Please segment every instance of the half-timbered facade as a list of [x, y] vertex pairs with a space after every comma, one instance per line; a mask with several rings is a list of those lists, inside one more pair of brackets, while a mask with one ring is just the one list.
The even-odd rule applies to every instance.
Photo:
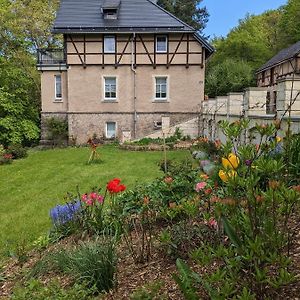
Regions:
[[38, 68], [41, 72], [42, 96], [42, 122], [52, 116], [60, 116], [68, 120], [70, 137], [76, 139], [78, 144], [85, 143], [94, 134], [108, 138], [139, 138], [161, 127], [163, 117], [168, 119], [170, 125], [189, 119], [197, 114], [201, 103], [204, 98], [204, 84], [205, 62], [213, 51], [212, 47], [195, 32], [195, 30], [149, 0], [62, 0], [53, 29], [53, 33], [64, 34], [64, 50], [47, 49], [39, 51]]
[[300, 42], [296, 43], [288, 48], [284, 49], [272, 58], [257, 71], [257, 83], [258, 87], [263, 87], [267, 89], [266, 110], [267, 113], [274, 114], [276, 111], [276, 106], [278, 95], [279, 89], [281, 90], [281, 87], [279, 88], [279, 84], [285, 81], [293, 79], [295, 81], [300, 81]]

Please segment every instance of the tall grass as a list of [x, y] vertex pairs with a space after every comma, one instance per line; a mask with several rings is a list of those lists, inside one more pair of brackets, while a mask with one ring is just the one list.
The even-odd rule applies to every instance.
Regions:
[[109, 291], [114, 285], [117, 259], [115, 251], [115, 244], [114, 239], [104, 238], [100, 240], [81, 244], [73, 249], [66, 250], [64, 249], [53, 253], [47, 256], [36, 264], [32, 270], [31, 275], [32, 277], [36, 277], [49, 271], [54, 270], [71, 276], [78, 282], [85, 282], [89, 288], [96, 288], [98, 292]]

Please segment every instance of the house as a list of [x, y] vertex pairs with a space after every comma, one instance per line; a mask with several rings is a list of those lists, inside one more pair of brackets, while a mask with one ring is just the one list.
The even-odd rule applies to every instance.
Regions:
[[53, 28], [53, 34], [63, 34], [64, 45], [63, 49], [39, 49], [37, 68], [41, 71], [42, 123], [42, 139], [46, 139], [47, 131], [45, 119], [52, 117], [67, 118], [70, 138], [76, 139], [78, 144], [86, 143], [87, 139], [95, 134], [109, 139], [116, 138], [123, 140], [140, 138], [165, 125], [171, 126], [197, 115], [204, 96], [205, 61], [213, 52], [213, 48], [191, 27], [149, 0], [62, 0]]
[[[201, 135], [206, 136], [211, 140], [220, 139], [225, 142], [226, 138], [219, 127], [218, 122], [225, 120], [232, 122], [238, 121], [242, 118], [246, 118], [250, 121], [249, 128], [253, 127], [258, 123], [265, 124], [280, 120], [281, 124], [281, 131], [279, 131], [279, 135], [283, 136], [289, 125], [290, 129], [293, 133], [300, 133], [300, 42], [299, 42], [281, 51], [262, 66], [257, 72], [257, 87], [248, 87], [243, 92], [231, 93], [225, 96], [219, 96], [202, 102], [201, 126], [200, 131]], [[250, 131], [244, 137], [243, 143], [249, 142]]]
[[278, 54], [273, 57], [260, 68], [257, 72], [257, 83], [258, 87], [263, 87], [267, 89], [266, 106], [266, 114], [274, 114], [277, 109], [277, 101], [280, 83], [286, 82], [292, 79], [295, 81], [300, 81], [300, 41], [285, 49], [281, 50]]

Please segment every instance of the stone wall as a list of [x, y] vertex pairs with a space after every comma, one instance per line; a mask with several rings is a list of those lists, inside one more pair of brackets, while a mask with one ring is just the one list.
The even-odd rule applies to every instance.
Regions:
[[[243, 117], [244, 117], [250, 120], [250, 127], [252, 127], [256, 124], [266, 124], [274, 121], [274, 119], [278, 119], [282, 120], [282, 128], [280, 133], [283, 137], [285, 129], [287, 128], [288, 116], [287, 110], [292, 101], [291, 113], [291, 130], [295, 133], [300, 133], [300, 93], [300, 80], [285, 79], [279, 82], [276, 88], [277, 95], [276, 104], [276, 111], [272, 114], [266, 113], [266, 100], [268, 91], [268, 88], [260, 87], [252, 87], [248, 88], [242, 93], [233, 93], [229, 94], [225, 97], [217, 97], [203, 102], [202, 112], [201, 135], [206, 136], [210, 139], [219, 139], [223, 142], [225, 141], [225, 137], [217, 124], [222, 120], [228, 120], [230, 123], [236, 121]], [[298, 95], [295, 101], [290, 100], [293, 99]], [[248, 142], [246, 136], [244, 142]]]
[[116, 122], [117, 139], [122, 141], [124, 136], [126, 135], [127, 139], [132, 138], [136, 138], [136, 139], [144, 137], [154, 132], [156, 133], [160, 131], [158, 127], [155, 131], [155, 122], [162, 122], [162, 117], [170, 117], [170, 127], [176, 124], [195, 117], [198, 113], [187, 113], [177, 114], [167, 113], [163, 114], [159, 113], [137, 113], [136, 124], [136, 136], [134, 136], [134, 114], [130, 113], [120, 113], [122, 114], [114, 113], [107, 114], [95, 113], [68, 113], [69, 134], [70, 138], [75, 139], [77, 144], [85, 144], [87, 140], [95, 134], [99, 137], [105, 137], [105, 130], [106, 122]]

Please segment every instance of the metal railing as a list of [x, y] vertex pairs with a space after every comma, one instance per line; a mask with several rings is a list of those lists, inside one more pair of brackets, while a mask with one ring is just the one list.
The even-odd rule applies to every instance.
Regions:
[[46, 66], [59, 65], [66, 64], [66, 57], [64, 49], [38, 49], [37, 56], [37, 65], [39, 66], [43, 65]]

